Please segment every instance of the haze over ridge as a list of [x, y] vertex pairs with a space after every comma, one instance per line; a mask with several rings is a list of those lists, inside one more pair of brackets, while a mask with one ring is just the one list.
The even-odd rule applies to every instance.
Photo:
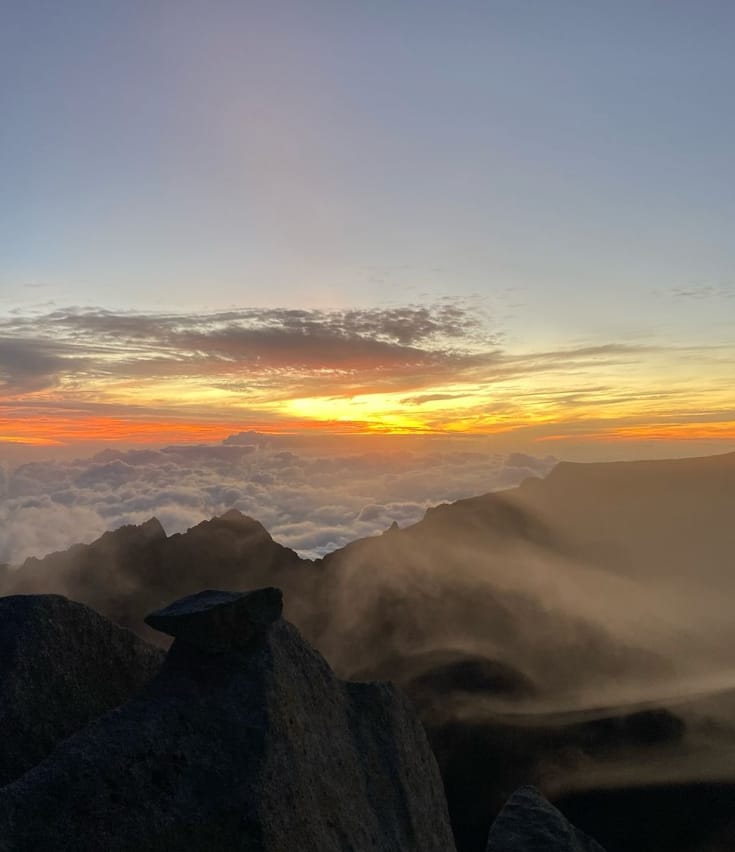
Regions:
[[[735, 486], [735, 452], [717, 457], [650, 462], [557, 465], [544, 479], [526, 478], [521, 486], [430, 508], [424, 518], [401, 529], [395, 526], [380, 535], [357, 540], [327, 554], [320, 563], [305, 562], [305, 583], [326, 583], [333, 608], [323, 642], [333, 641], [332, 660], [344, 672], [361, 670], [373, 664], [377, 640], [353, 643], [345, 639], [356, 624], [372, 625], [380, 611], [400, 613], [419, 632], [413, 640], [395, 633], [392, 640], [411, 654], [433, 649], [421, 646], [424, 629], [437, 640], [443, 623], [448, 631], [438, 646], [469, 649], [484, 632], [484, 610], [498, 594], [512, 601], [533, 601], [550, 619], [579, 619], [610, 635], [619, 649], [641, 649], [643, 672], [657, 658], [675, 662], [674, 673], [703, 676], [726, 668], [730, 659], [727, 638], [732, 631], [726, 600], [734, 582], [728, 564], [735, 542], [729, 514]], [[110, 601], [161, 582], [166, 549], [175, 543], [177, 558], [200, 579], [220, 570], [234, 583], [248, 580], [238, 560], [264, 578], [282, 559], [299, 565], [299, 556], [275, 543], [262, 525], [232, 511], [211, 522], [225, 548], [223, 563], [197, 564], [197, 551], [187, 552], [188, 541], [206, 544], [210, 522], [203, 522], [185, 534], [167, 538], [158, 522], [105, 535], [97, 545], [29, 561], [24, 568], [6, 570], [6, 582], [58, 584], [74, 597], [74, 561], [100, 545], [109, 564], [99, 563], [106, 579], [96, 584], [93, 561], [86, 562], [84, 586], [104, 611], [107, 582], [117, 586], [115, 548], [134, 532], [136, 551], [145, 554], [148, 540], [158, 549], [155, 559], [137, 567], [124, 556], [125, 579]], [[529, 619], [511, 606], [496, 611], [496, 617], [522, 644]], [[433, 613], [424, 626], [415, 625], [411, 615], [414, 596]], [[261, 567], [248, 551], [251, 535], [264, 554], [275, 547], [282, 556], [269, 557]], [[534, 681], [551, 675], [545, 664], [530, 674]], [[302, 587], [298, 605], [314, 609]], [[626, 677], [635, 677], [636, 663], [627, 660]], [[459, 623], [464, 639], [451, 636]], [[360, 662], [359, 647], [371, 658]], [[68, 567], [55, 575], [54, 563]], [[192, 583], [182, 567], [181, 581]], [[479, 622], [470, 615], [477, 605]], [[478, 592], [487, 586], [489, 597]], [[508, 663], [519, 664], [509, 653]], [[126, 613], [137, 608], [126, 603]], [[239, 530], [246, 537], [238, 544]]]
[[[57, 591], [82, 600], [121, 623], [142, 631], [142, 615], [175, 597], [204, 588], [247, 588], [275, 584], [285, 589], [286, 613], [343, 677], [359, 679], [391, 678], [410, 692], [430, 732], [452, 803], [457, 796], [471, 809], [460, 824], [461, 848], [472, 849], [469, 838], [487, 831], [488, 814], [501, 803], [507, 786], [534, 780], [555, 796], [568, 795], [572, 803], [607, 792], [640, 790], [641, 802], [657, 784], [673, 790], [732, 784], [735, 755], [735, 672], [731, 651], [735, 637], [729, 604], [734, 590], [729, 560], [735, 546], [730, 510], [735, 489], [735, 452], [714, 457], [610, 463], [558, 463], [543, 479], [528, 477], [516, 487], [435, 506], [418, 522], [353, 541], [317, 560], [305, 560], [273, 540], [261, 523], [234, 510], [168, 537], [156, 520], [106, 533], [100, 540], [2, 571], [0, 593]], [[708, 816], [717, 832], [727, 817], [712, 805]], [[484, 775], [472, 774], [481, 754]], [[670, 847], [690, 852], [709, 847]]]

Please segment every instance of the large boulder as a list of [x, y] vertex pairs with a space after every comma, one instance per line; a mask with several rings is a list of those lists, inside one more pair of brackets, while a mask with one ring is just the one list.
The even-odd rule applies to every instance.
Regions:
[[124, 702], [154, 676], [163, 661], [163, 652], [147, 644], [132, 633], [117, 626], [83, 605], [55, 595], [17, 595], [0, 599], [0, 730], [3, 736], [0, 751], [0, 788], [44, 759], [60, 741], [101, 715]]
[[185, 643], [213, 653], [221, 653], [240, 647], [247, 647], [256, 634], [260, 633], [282, 614], [282, 592], [278, 589], [270, 587], [251, 592], [243, 593], [208, 590], [181, 599], [162, 609], [148, 615], [145, 620], [148, 625], [175, 638], [181, 638]]
[[488, 839], [487, 852], [605, 852], [601, 846], [566, 820], [562, 813], [547, 801], [537, 789], [531, 786], [524, 786], [515, 791], [509, 799], [491, 827]]
[[[151, 618], [177, 637], [160, 672], [141, 693], [62, 743], [51, 757], [0, 792], [0, 850], [156, 851], [341, 852], [347, 849], [375, 852], [451, 852], [454, 848], [441, 779], [422, 727], [398, 691], [389, 684], [341, 682], [322, 659], [281, 616], [277, 590], [269, 589], [246, 596], [217, 592], [199, 594]], [[236, 614], [247, 622], [245, 630], [234, 629]], [[207, 641], [208, 624], [214, 641]]]

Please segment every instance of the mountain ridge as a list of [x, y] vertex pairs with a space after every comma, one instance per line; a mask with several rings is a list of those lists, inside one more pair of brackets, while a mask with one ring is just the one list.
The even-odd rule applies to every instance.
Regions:
[[[325, 657], [340, 678], [395, 680], [419, 706], [444, 778], [460, 850], [472, 852], [485, 842], [489, 821], [514, 787], [531, 782], [557, 797], [608, 785], [636, 759], [645, 763], [678, 755], [681, 765], [671, 779], [683, 792], [713, 777], [729, 779], [735, 700], [730, 693], [687, 696], [687, 677], [731, 671], [735, 632], [728, 603], [735, 592], [735, 577], [728, 568], [735, 545], [731, 511], [735, 502], [735, 452], [723, 456], [656, 462], [561, 463], [545, 479], [529, 478], [519, 487], [433, 506], [418, 523], [352, 542], [318, 560], [307, 560], [275, 541], [261, 523], [235, 509], [168, 537], [157, 520], [111, 532], [90, 543], [6, 570], [0, 592], [61, 592], [162, 644], [142, 622], [143, 615], [174, 599], [208, 588], [241, 590], [273, 585], [285, 589], [287, 617]], [[713, 731], [725, 732], [703, 765], [696, 763], [688, 743], [709, 742]], [[642, 850], [629, 835], [616, 846], [612, 831], [601, 839], [609, 852]], [[693, 852], [677, 844], [676, 832], [658, 824], [672, 852]], [[670, 825], [679, 825], [674, 811], [667, 815]]]
[[[601, 476], [607, 478], [667, 470], [675, 470], [677, 474], [688, 473], [700, 474], [709, 467], [727, 476], [735, 473], [735, 451], [713, 455], [666, 459], [636, 460], [593, 462], [559, 461], [545, 477], [530, 476], [517, 486], [437, 504], [427, 508], [423, 518], [412, 524], [398, 529], [403, 532], [421, 526], [430, 516], [434, 521], [451, 507], [471, 507], [480, 501], [495, 502], [507, 497], [506, 509], [518, 508], [518, 501], [513, 498], [538, 490], [542, 483], [554, 485], [585, 474], [587, 478]], [[129, 524], [107, 531], [91, 542], [75, 543], [66, 549], [28, 557], [21, 565], [4, 564], [0, 567], [16, 570], [30, 563], [37, 562], [67, 553], [74, 548], [93, 546], [109, 536], [132, 530], [148, 531], [157, 538], [174, 539], [181, 536], [185, 536], [210, 524], [226, 523], [252, 527], [260, 530], [273, 540], [268, 531], [259, 520], [233, 507], [221, 514], [203, 520], [181, 533], [167, 534], [155, 514], [141, 524]], [[379, 534], [356, 539], [316, 560], [299, 557], [303, 562], [320, 562], [332, 558], [335, 554], [360, 542], [379, 538]], [[382, 535], [395, 529], [395, 524], [383, 531]], [[726, 470], [721, 470], [724, 463]]]

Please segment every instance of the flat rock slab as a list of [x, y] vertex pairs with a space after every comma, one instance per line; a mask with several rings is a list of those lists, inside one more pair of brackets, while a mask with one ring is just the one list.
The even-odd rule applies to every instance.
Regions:
[[513, 793], [491, 827], [488, 839], [487, 852], [606, 852], [599, 844], [574, 826], [534, 787], [526, 786], [520, 788]]
[[282, 594], [279, 589], [270, 587], [248, 592], [234, 592], [215, 590], [207, 590], [183, 598], [147, 616], [145, 621], [149, 626], [205, 651], [213, 653], [223, 653], [229, 650], [246, 647], [256, 635], [260, 633], [281, 616], [283, 605]]

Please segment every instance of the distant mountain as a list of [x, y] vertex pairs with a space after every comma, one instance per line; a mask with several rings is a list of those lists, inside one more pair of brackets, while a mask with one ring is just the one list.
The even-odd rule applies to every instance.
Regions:
[[583, 558], [616, 572], [638, 578], [645, 576], [696, 576], [732, 589], [733, 580], [729, 566], [735, 547], [735, 525], [732, 520], [735, 503], [735, 456], [734, 452], [717, 456], [659, 461], [642, 461], [587, 464], [563, 462], [558, 464], [544, 480], [528, 480], [519, 488], [506, 493], [514, 506], [549, 526]]
[[82, 602], [115, 621], [156, 642], [162, 637], [143, 623], [144, 614], [161, 606], [172, 599], [210, 587], [248, 588], [277, 583], [283, 578], [286, 586], [304, 587], [306, 595], [313, 571], [311, 564], [300, 559], [295, 552], [276, 543], [260, 523], [233, 510], [220, 517], [201, 523], [184, 533], [167, 537], [156, 517], [139, 526], [126, 526], [105, 534], [89, 545], [77, 545], [65, 551], [27, 560], [18, 570], [6, 570], [3, 592], [7, 593], [56, 592]]
[[[145, 613], [173, 599], [207, 588], [245, 589], [274, 584], [284, 589], [288, 617], [325, 656], [341, 678], [392, 679], [408, 690], [420, 708], [442, 769], [460, 850], [480, 849], [491, 817], [514, 786], [533, 781], [553, 795], [617, 785], [624, 789], [662, 782], [685, 784], [735, 779], [735, 702], [727, 697], [735, 686], [735, 628], [730, 603], [735, 592], [735, 523], [735, 455], [706, 458], [598, 464], [561, 463], [544, 479], [529, 479], [517, 488], [437, 506], [415, 525], [354, 542], [318, 561], [306, 560], [274, 541], [259, 522], [233, 511], [168, 538], [157, 520], [107, 533], [95, 542], [5, 569], [2, 592], [61, 592], [152, 639], [141, 621]], [[596, 832], [609, 852], [642, 850], [633, 836], [613, 840]], [[680, 846], [673, 831], [668, 852], [693, 852], [698, 846]], [[704, 762], [697, 757], [702, 742], [710, 749]], [[573, 809], [576, 820], [584, 827], [584, 815]]]

